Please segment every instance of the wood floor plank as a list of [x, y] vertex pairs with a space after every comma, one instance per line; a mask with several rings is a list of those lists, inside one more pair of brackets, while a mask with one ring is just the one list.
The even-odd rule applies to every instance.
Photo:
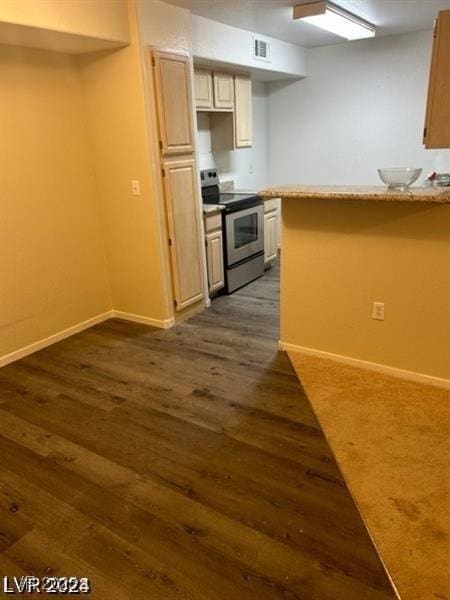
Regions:
[[127, 586], [125, 582], [121, 584], [104, 575], [97, 569], [91, 566], [78, 556], [73, 556], [68, 552], [53, 538], [48, 537], [44, 532], [34, 529], [8, 550], [5, 555], [26, 572], [40, 578], [51, 576], [61, 577], [74, 576], [79, 578], [87, 576], [92, 586], [92, 591], [88, 597], [97, 600], [103, 600], [107, 598], [113, 600], [145, 600], [145, 594], [136, 595], [136, 590]]
[[[209, 508], [209, 504], [200, 504], [195, 500], [181, 496], [178, 490], [174, 491], [156, 482], [142, 481], [135, 473], [60, 437], [55, 435], [46, 438], [45, 451], [41, 451], [39, 444], [44, 437], [44, 430], [32, 425], [26, 436], [17, 435], [21, 420], [10, 417], [5, 420], [20, 444], [42, 456], [51, 456], [63, 465], [90, 480], [119, 491], [120, 495], [144, 508], [149, 505], [152, 512], [157, 510], [158, 516], [175, 522], [181, 513], [189, 521], [190, 525], [182, 524], [193, 531], [203, 531], [208, 524], [213, 530], [209, 537], [214, 540], [223, 537], [223, 531], [228, 534], [221, 547], [232, 548], [234, 538], [247, 543], [253, 532], [247, 527], [263, 532], [268, 528], [255, 526], [256, 522], [246, 523], [238, 519], [234, 520], [225, 518], [222, 514]], [[301, 527], [306, 527], [306, 522], [291, 520], [294, 514], [285, 507], [281, 516], [289, 517], [286, 527], [286, 532], [278, 535], [269, 529], [267, 539], [257, 539], [254, 546], [258, 550], [263, 544], [267, 546], [271, 538], [283, 542], [289, 539], [289, 546], [295, 545], [297, 550], [304, 554], [306, 549], [314, 558], [326, 560], [338, 569], [344, 566], [338, 559], [345, 557], [345, 544], [340, 557], [327, 555], [325, 546], [319, 547]], [[285, 556], [284, 565], [289, 569], [281, 575], [281, 581], [289, 577], [289, 571], [296, 560], [294, 552], [290, 562]], [[239, 555], [248, 555], [248, 550], [242, 548], [242, 542], [241, 547], [236, 550]], [[287, 548], [280, 545], [276, 554], [287, 554]], [[296, 542], [296, 527], [302, 534], [300, 544]], [[270, 563], [264, 565], [264, 572], [270, 572]], [[242, 530], [238, 536], [235, 530], [238, 525]], [[77, 523], [77, 529], [83, 529], [82, 525]], [[222, 522], [220, 530], [215, 527]], [[255, 551], [251, 560], [255, 562]], [[303, 563], [308, 563], [303, 555]]]
[[244, 599], [351, 600], [395, 598], [394, 593], [306, 397], [285, 355], [278, 351], [279, 269], [276, 265], [265, 276], [231, 296], [217, 297], [210, 309], [171, 330], [164, 331], [118, 320], [108, 321], [0, 370], [0, 569], [11, 576], [27, 573], [89, 574], [94, 586], [94, 598], [176, 600]]

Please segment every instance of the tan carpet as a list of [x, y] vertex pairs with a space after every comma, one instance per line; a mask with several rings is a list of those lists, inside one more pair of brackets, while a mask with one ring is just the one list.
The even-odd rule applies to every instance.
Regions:
[[402, 600], [450, 600], [450, 392], [436, 387], [410, 382], [331, 361], [289, 352], [291, 361], [315, 411], [377, 547]]

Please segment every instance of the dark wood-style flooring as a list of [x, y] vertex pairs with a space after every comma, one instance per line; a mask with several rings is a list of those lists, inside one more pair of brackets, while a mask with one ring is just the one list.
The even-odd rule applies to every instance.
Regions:
[[394, 598], [392, 589], [322, 433], [285, 354], [278, 352], [279, 274], [276, 266], [265, 277], [231, 296], [217, 298], [210, 309], [171, 330], [163, 331], [117, 320], [106, 322], [0, 370], [0, 575], [88, 576], [94, 589], [90, 597], [100, 599], [223, 600], [362, 600]]

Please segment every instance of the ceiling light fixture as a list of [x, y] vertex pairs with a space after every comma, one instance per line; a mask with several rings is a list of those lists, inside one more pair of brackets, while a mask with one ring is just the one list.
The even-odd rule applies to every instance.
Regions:
[[354, 40], [375, 37], [376, 30], [375, 26], [328, 1], [318, 1], [310, 3], [294, 6], [293, 16], [294, 20], [299, 19], [332, 33], [350, 40]]

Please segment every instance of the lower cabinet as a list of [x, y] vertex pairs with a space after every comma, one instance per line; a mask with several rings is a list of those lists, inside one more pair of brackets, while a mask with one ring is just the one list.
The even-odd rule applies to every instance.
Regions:
[[204, 297], [203, 262], [201, 247], [201, 233], [197, 187], [196, 161], [192, 159], [168, 161], [163, 161], [164, 184], [170, 249], [174, 290], [174, 301], [176, 310], [181, 310], [199, 301]]
[[222, 216], [220, 213], [210, 214], [205, 216], [205, 231], [206, 253], [206, 261], [208, 269], [208, 287], [210, 295], [225, 287], [225, 271], [223, 261], [223, 244], [222, 221]]
[[265, 263], [270, 262], [277, 258], [277, 230], [278, 214], [277, 210], [268, 212], [264, 216], [264, 231], [265, 243], [264, 247], [265, 253]]
[[266, 200], [264, 207], [264, 242], [265, 264], [268, 265], [278, 257], [279, 236], [279, 226], [280, 216], [279, 199]]
[[205, 227], [206, 249], [208, 279], [209, 291], [211, 294], [217, 292], [225, 286], [223, 249], [223, 243], [222, 222], [220, 214], [213, 214], [205, 217]]
[[222, 230], [206, 234], [206, 247], [208, 270], [209, 291], [212, 293], [217, 291], [223, 288], [225, 284], [224, 277], [223, 250], [223, 241]]

